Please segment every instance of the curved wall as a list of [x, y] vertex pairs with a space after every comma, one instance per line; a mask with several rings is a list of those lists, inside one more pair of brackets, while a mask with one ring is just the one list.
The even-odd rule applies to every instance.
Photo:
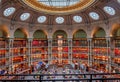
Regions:
[[[76, 54], [73, 53], [75, 52], [71, 50], [72, 48], [77, 49], [77, 47], [73, 45], [72, 47], [73, 36], [77, 31], [81, 29], [85, 31], [87, 34], [87, 39], [82, 41], [86, 41], [87, 45], [87, 47], [85, 44], [85, 48], [87, 51], [86, 57], [88, 57], [87, 61], [88, 63], [88, 65], [92, 66], [94, 61], [95, 61], [96, 57], [91, 55], [93, 54], [91, 53], [94, 52], [95, 54], [94, 49], [95, 49], [96, 51], [97, 46], [92, 44], [92, 41], [93, 41], [93, 44], [95, 40], [92, 40], [92, 39], [94, 38], [94, 34], [96, 34], [96, 33], [100, 28], [104, 30], [106, 35], [104, 38], [104, 42], [103, 44], [100, 48], [100, 50], [105, 48], [107, 50], [106, 55], [111, 58], [108, 59], [110, 60], [106, 65], [106, 67], [110, 67], [109, 69], [107, 68], [107, 70], [111, 71], [111, 65], [112, 66], [116, 67], [115, 65], [109, 64], [112, 60], [111, 55], [114, 55], [111, 53], [114, 53], [114, 49], [113, 48], [117, 45], [113, 45], [114, 42], [112, 38], [114, 33], [115, 33], [118, 28], [120, 28], [120, 17], [116, 17], [108, 19], [109, 20], [100, 21], [89, 24], [83, 24], [65, 25], [49, 25], [31, 24], [23, 22], [14, 21], [14, 22], [10, 20], [0, 17], [0, 22], [2, 26], [0, 28], [6, 32], [7, 37], [5, 38], [9, 39], [14, 39], [14, 34], [17, 29], [21, 29], [25, 35], [27, 35], [28, 40], [25, 45], [24, 47], [28, 48], [28, 54], [27, 52], [28, 59], [29, 63], [28, 61], [29, 66], [33, 64], [33, 62], [37, 62], [39, 59], [39, 57], [37, 61], [35, 60], [36, 56], [33, 55], [29, 56], [29, 54], [32, 54], [32, 47], [35, 49], [33, 50], [41, 51], [45, 50], [44, 55], [45, 53], [46, 58], [48, 58], [47, 62], [50, 64], [52, 63], [52, 59], [51, 58], [57, 54], [55, 52], [53, 55], [52, 49], [56, 49], [56, 44], [55, 47], [52, 43], [53, 36], [56, 31], [62, 30], [66, 32], [68, 40], [65, 41], [67, 45], [66, 47], [66, 45], [62, 48], [67, 49], [65, 52], [64, 57], [66, 57], [66, 62], [67, 60], [70, 65], [73, 62], [80, 62], [82, 60], [77, 60], [73, 58], [74, 57], [71, 54], [75, 55], [76, 58]], [[34, 38], [33, 39], [33, 34], [38, 30], [42, 30], [47, 36], [48, 42], [47, 40], [43, 42], [46, 44], [47, 41], [47, 45], [45, 45], [45, 48], [40, 48], [44, 46], [39, 45], [39, 48], [32, 46], [32, 44], [31, 44]], [[11, 71], [12, 69], [12, 67], [8, 69]], [[79, 54], [82, 55], [79, 57], [82, 57], [83, 54]], [[115, 61], [120, 61], [116, 59], [115, 59]], [[80, 45], [79, 47], [81, 48], [82, 46]], [[92, 49], [93, 46], [94, 50], [93, 48], [93, 51], [91, 49]], [[72, 57], [73, 59], [73, 61], [72, 62]], [[120, 48], [118, 47], [116, 47], [116, 48]], [[32, 60], [33, 58], [34, 60], [34, 61]], [[9, 40], [11, 41], [13, 40]], [[104, 44], [105, 42], [105, 46]], [[110, 53], [109, 51], [110, 49]], [[45, 59], [44, 61], [46, 61]], [[98, 41], [99, 43], [99, 40]], [[28, 45], [27, 43], [28, 42]], [[54, 47], [51, 47], [52, 46]], [[36, 51], [35, 52], [36, 54]], [[95, 60], [92, 60], [93, 59]]]
[[87, 33], [87, 37], [90, 38], [92, 38], [94, 33], [95, 33], [98, 28], [102, 28], [104, 29], [106, 33], [106, 37], [112, 37], [112, 35], [114, 31], [114, 29], [118, 28], [120, 25], [120, 17], [116, 17], [106, 20], [96, 22], [89, 24], [82, 24], [66, 25], [46, 25], [34, 24], [30, 25], [32, 24], [22, 22], [14, 21], [14, 23], [11, 22], [13, 21], [0, 17], [1, 23], [1, 24], [6, 25], [7, 29], [6, 27], [6, 32], [10, 34], [7, 34], [10, 36], [7, 36], [11, 38], [15, 37], [13, 36], [16, 29], [20, 28], [21, 30], [21, 28], [25, 30], [24, 31], [27, 35], [28, 38], [33, 38], [33, 33], [37, 30], [42, 30], [46, 33], [48, 38], [52, 38], [52, 34], [53, 35], [55, 31], [59, 30], [63, 30], [67, 33], [68, 37], [68, 38], [72, 38], [74, 33], [78, 30], [81, 29], [82, 29]]

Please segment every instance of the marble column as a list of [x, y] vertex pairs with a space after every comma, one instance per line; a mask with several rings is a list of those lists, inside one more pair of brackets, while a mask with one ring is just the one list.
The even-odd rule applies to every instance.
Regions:
[[68, 58], [69, 64], [72, 64], [72, 38], [68, 38]]
[[113, 70], [111, 70], [112, 62], [112, 57], [114, 53], [112, 42], [112, 38], [108, 37], [106, 37], [107, 45], [107, 53], [108, 59], [107, 63], [108, 67], [108, 71], [109, 73]]
[[28, 38], [28, 45], [27, 43], [28, 51], [28, 55], [27, 53], [28, 57], [28, 66], [30, 67], [32, 64], [32, 56], [31, 58], [32, 52], [32, 43], [33, 39], [32, 38]]
[[14, 39], [13, 38], [9, 38], [8, 41], [8, 50], [9, 48], [8, 52], [9, 56], [9, 61], [7, 63], [9, 66], [9, 73], [14, 72], [13, 65], [13, 57], [14, 57], [13, 53], [14, 55], [13, 50], [13, 45]]
[[91, 66], [92, 66], [92, 60], [93, 62], [92, 55], [92, 38], [87, 38], [88, 44], [88, 65]]
[[48, 38], [48, 64], [52, 64], [52, 38]]

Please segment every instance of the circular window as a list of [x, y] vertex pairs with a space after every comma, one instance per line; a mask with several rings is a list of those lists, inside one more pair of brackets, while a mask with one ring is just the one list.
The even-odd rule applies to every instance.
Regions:
[[111, 7], [107, 6], [106, 6], [102, 9], [104, 9], [104, 11], [110, 15], [115, 15], [115, 9]]
[[56, 23], [60, 24], [64, 22], [64, 18], [62, 17], [57, 17], [56, 19]]
[[44, 23], [46, 20], [46, 16], [39, 16], [41, 17], [37, 17], [39, 18], [37, 19], [39, 23]]
[[21, 20], [23, 21], [27, 20], [30, 16], [30, 13], [23, 13], [20, 17]]
[[10, 8], [5, 9], [3, 13], [5, 15], [3, 16], [8, 16], [12, 15], [15, 11], [16, 9], [13, 7], [8, 7]]
[[99, 15], [98, 14], [94, 12], [90, 12], [89, 15], [92, 19], [97, 20], [99, 19]]
[[78, 23], [82, 22], [82, 17], [80, 16], [75, 16], [74, 15], [73, 20]]

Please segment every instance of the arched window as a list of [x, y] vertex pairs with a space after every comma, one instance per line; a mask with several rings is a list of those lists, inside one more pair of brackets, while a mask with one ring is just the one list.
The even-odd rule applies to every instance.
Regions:
[[102, 38], [106, 36], [106, 34], [104, 30], [105, 29], [99, 28], [94, 35], [95, 38]]

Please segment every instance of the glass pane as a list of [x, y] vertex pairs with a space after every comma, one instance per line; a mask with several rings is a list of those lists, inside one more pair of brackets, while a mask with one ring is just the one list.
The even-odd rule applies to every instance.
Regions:
[[81, 1], [79, 0], [37, 0], [38, 2], [48, 6], [60, 7], [64, 7], [73, 5]]

